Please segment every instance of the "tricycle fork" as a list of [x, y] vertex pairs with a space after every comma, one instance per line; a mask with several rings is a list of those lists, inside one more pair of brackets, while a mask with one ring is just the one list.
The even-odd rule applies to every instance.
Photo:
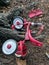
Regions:
[[40, 42], [32, 37], [30, 28], [29, 28], [31, 24], [29, 21], [27, 28], [27, 31], [25, 36], [25, 40], [30, 40], [34, 45], [39, 46], [39, 47], [43, 45], [43, 44], [44, 43]]
[[33, 38], [31, 34], [31, 31], [29, 29], [28, 34], [29, 40], [35, 45], [40, 47], [44, 44], [43, 43]]

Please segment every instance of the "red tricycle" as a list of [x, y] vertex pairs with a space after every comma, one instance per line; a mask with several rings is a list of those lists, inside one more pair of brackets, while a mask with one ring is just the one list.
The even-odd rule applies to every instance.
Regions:
[[44, 26], [42, 23], [40, 23], [28, 22], [27, 20], [22, 18], [23, 17], [17, 16], [14, 20], [11, 27], [13, 29], [11, 30], [16, 30], [16, 29], [20, 31], [21, 33], [21, 29], [25, 29], [25, 36], [24, 40], [19, 39], [21, 40], [18, 42], [17, 41], [13, 39], [9, 39], [4, 42], [2, 48], [3, 53], [7, 55], [11, 55], [11, 54], [15, 53], [16, 57], [25, 57], [27, 53], [27, 48], [25, 44], [28, 39], [33, 45], [41, 47], [43, 44], [44, 43], [40, 42], [37, 40], [31, 35], [32, 31], [30, 28], [30, 26], [40, 26], [40, 29], [38, 33], [37, 34], [37, 35], [41, 34], [42, 30], [43, 32]]

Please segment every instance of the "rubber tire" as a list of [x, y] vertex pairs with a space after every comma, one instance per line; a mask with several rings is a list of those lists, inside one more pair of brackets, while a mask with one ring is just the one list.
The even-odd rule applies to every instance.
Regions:
[[[15, 16], [14, 19], [19, 18], [21, 19], [23, 23], [24, 23], [24, 22], [23, 18], [19, 16]], [[17, 30], [21, 30], [23, 27], [20, 29], [14, 28]], [[10, 23], [13, 24], [13, 22]], [[23, 24], [23, 26], [24, 26], [24, 25]]]

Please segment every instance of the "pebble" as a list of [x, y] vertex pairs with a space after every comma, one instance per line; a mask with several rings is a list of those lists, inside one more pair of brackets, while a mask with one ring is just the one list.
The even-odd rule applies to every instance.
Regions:
[[46, 55], [49, 59], [49, 52], [46, 52]]

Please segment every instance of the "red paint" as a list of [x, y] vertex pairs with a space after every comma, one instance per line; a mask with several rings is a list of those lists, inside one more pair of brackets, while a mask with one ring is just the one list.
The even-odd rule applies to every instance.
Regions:
[[12, 24], [11, 29], [14, 30], [15, 28], [14, 24], [13, 26]]
[[43, 14], [42, 10], [38, 9], [36, 10], [31, 10], [28, 15], [31, 19], [32, 18], [36, 16], [38, 16], [42, 14]]
[[18, 48], [16, 54], [21, 55], [23, 57], [25, 57], [27, 53], [27, 48], [25, 44], [25, 41], [19, 41], [18, 44]]
[[40, 29], [38, 33], [36, 34], [39, 35], [40, 35], [44, 29], [44, 25], [43, 25], [38, 29]]
[[31, 24], [30, 21], [27, 26], [27, 28], [25, 36], [25, 40], [29, 40], [28, 31], [29, 33], [29, 28]]
[[19, 23], [17, 20], [16, 25], [20, 25], [20, 21]]
[[44, 44], [41, 42], [40, 42], [32, 37], [31, 34], [30, 29], [28, 33], [29, 34], [29, 38], [32, 43], [33, 44], [40, 47]]
[[9, 49], [12, 47], [9, 43], [7, 46], [8, 50]]

